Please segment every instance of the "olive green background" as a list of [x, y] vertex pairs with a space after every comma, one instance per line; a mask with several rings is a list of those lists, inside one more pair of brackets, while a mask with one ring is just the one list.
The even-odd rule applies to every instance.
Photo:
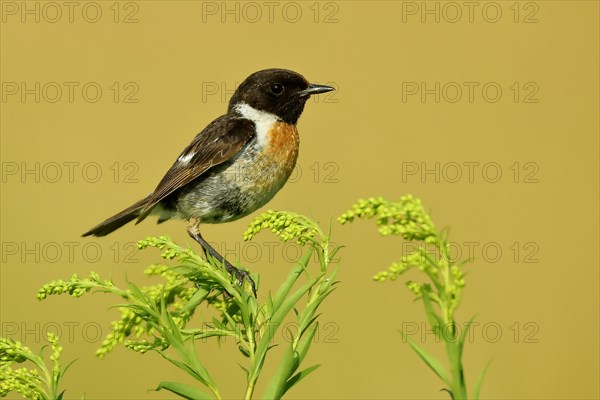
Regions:
[[[82, 232], [150, 192], [193, 135], [225, 110], [230, 91], [250, 73], [268, 67], [285, 67], [302, 73], [312, 82], [334, 84], [338, 92], [310, 100], [300, 121], [301, 148], [297, 172], [267, 208], [298, 211], [332, 227], [333, 241], [342, 245], [339, 289], [325, 303], [319, 335], [306, 363], [323, 366], [289, 394], [289, 398], [414, 399], [447, 398], [438, 379], [402, 341], [398, 329], [416, 329], [413, 338], [441, 357], [441, 345], [423, 330], [423, 310], [401, 282], [373, 283], [371, 276], [396, 261], [407, 248], [400, 238], [379, 237], [372, 221], [341, 227], [334, 219], [359, 198], [382, 195], [393, 200], [409, 192], [421, 198], [438, 226], [450, 226], [456, 252], [476, 259], [468, 268], [467, 284], [458, 317], [464, 322], [476, 313], [478, 323], [465, 350], [466, 379], [471, 383], [488, 360], [493, 360], [482, 390], [483, 399], [599, 398], [598, 117], [598, 1], [476, 2], [471, 10], [461, 2], [342, 1], [253, 4], [191, 1], [75, 2], [71, 23], [68, 8], [59, 1], [62, 16], [44, 2], [2, 2], [1, 38], [1, 142], [2, 174], [1, 215], [1, 333], [39, 349], [45, 331], [58, 331], [63, 336], [63, 360], [78, 359], [64, 380], [68, 398], [111, 399], [171, 398], [168, 393], [150, 391], [160, 380], [190, 380], [154, 354], [141, 356], [119, 348], [102, 361], [93, 355], [118, 312], [108, 307], [118, 300], [102, 294], [75, 299], [64, 296], [38, 302], [34, 294], [44, 282], [94, 270], [121, 283], [125, 277], [144, 285], [143, 268], [159, 259], [157, 252], [132, 253], [131, 243], [148, 235], [168, 234], [180, 243], [189, 243], [182, 221], [130, 225], [105, 238], [80, 238]], [[228, 256], [261, 275], [261, 298], [284, 277], [299, 249], [279, 244], [270, 233], [261, 234], [253, 245], [244, 244], [240, 237], [252, 217], [225, 225], [204, 227], [204, 235]], [[208, 342], [197, 347], [227, 398], [241, 397], [244, 382], [241, 357], [232, 342], [219, 347]], [[268, 361], [265, 373], [273, 372], [278, 353]], [[21, 83], [33, 92], [21, 97]], [[23, 14], [23, 3], [35, 13]]]

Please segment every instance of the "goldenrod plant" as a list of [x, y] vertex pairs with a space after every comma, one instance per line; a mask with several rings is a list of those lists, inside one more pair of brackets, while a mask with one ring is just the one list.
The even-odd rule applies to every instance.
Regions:
[[[59, 337], [53, 333], [48, 333], [46, 338], [49, 344], [42, 347], [39, 355], [35, 353], [18, 341], [0, 337], [0, 397], [6, 397], [11, 391], [21, 394], [24, 398], [38, 400], [61, 400], [66, 392], [59, 388], [60, 380], [72, 362], [64, 367], [60, 364], [59, 359], [63, 348], [59, 345]], [[45, 360], [44, 351], [49, 345], [52, 351], [49, 357], [50, 363], [50, 368]], [[32, 366], [23, 366], [26, 362]]]
[[461, 333], [457, 328], [455, 313], [461, 302], [463, 289], [465, 285], [463, 266], [471, 260], [456, 261], [451, 259], [447, 230], [438, 231], [419, 200], [407, 194], [394, 202], [381, 197], [358, 201], [353, 207], [337, 219], [343, 224], [352, 222], [357, 218], [375, 219], [379, 233], [383, 236], [397, 235], [408, 241], [418, 244], [415, 250], [403, 256], [399, 262], [395, 262], [385, 271], [377, 273], [372, 279], [381, 282], [395, 280], [412, 269], [417, 269], [424, 280], [419, 282], [408, 280], [404, 283], [423, 303], [426, 316], [437, 338], [441, 339], [445, 347], [449, 370], [443, 363], [406, 335], [402, 333], [408, 344], [439, 378], [447, 385], [445, 389], [454, 400], [471, 398], [478, 399], [480, 389], [487, 367], [484, 368], [475, 382], [472, 396], [468, 397], [462, 360], [463, 349], [466, 336], [473, 318], [467, 322]]
[[[283, 241], [294, 240], [306, 249], [285, 280], [274, 293], [267, 291], [257, 299], [251, 292], [228, 274], [223, 264], [211, 258], [205, 259], [189, 248], [179, 246], [167, 237], [151, 237], [137, 243], [140, 249], [155, 248], [160, 250], [163, 262], [147, 267], [145, 274], [163, 279], [158, 285], [141, 287], [131, 282], [124, 288], [119, 288], [109, 279], [102, 279], [94, 272], [84, 278], [74, 275], [68, 280], [57, 280], [44, 285], [38, 292], [38, 299], [44, 299], [51, 295], [68, 293], [76, 298], [90, 292], [105, 292], [119, 297], [120, 319], [113, 322], [111, 330], [98, 350], [97, 355], [104, 358], [119, 343], [138, 353], [154, 352], [195, 379], [199, 384], [194, 386], [177, 382], [161, 382], [156, 390], [167, 390], [187, 399], [222, 398], [218, 383], [213, 378], [196, 348], [208, 340], [234, 339], [221, 342], [235, 345], [247, 360], [243, 368], [247, 383], [245, 391], [240, 397], [251, 400], [270, 350], [278, 344], [275, 339], [283, 321], [295, 317], [298, 329], [288, 332], [285, 351], [261, 398], [279, 399], [320, 365], [304, 367], [303, 362], [318, 330], [318, 310], [323, 301], [335, 289], [337, 266], [331, 265], [338, 248], [332, 248], [329, 238], [312, 220], [296, 213], [268, 211], [255, 219], [244, 234], [244, 240], [250, 240], [262, 230], [269, 229]], [[254, 281], [260, 286], [259, 276], [253, 274]]]

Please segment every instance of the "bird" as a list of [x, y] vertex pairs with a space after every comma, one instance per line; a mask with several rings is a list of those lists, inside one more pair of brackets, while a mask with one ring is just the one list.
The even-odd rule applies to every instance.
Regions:
[[139, 223], [151, 214], [158, 217], [158, 223], [171, 219], [181, 219], [187, 221], [187, 233], [209, 254], [224, 265], [228, 273], [235, 277], [242, 286], [248, 280], [256, 297], [256, 287], [248, 272], [235, 267], [206, 242], [200, 233], [200, 225], [230, 222], [249, 215], [269, 202], [284, 185], [294, 169], [299, 154], [299, 137], [297, 123], [310, 96], [336, 90], [332, 86], [309, 83], [301, 74], [288, 69], [270, 68], [251, 73], [236, 89], [228, 104], [227, 112], [215, 119], [204, 128], [181, 153], [153, 191], [142, 199], [85, 232], [83, 236], [105, 236], [134, 220]]

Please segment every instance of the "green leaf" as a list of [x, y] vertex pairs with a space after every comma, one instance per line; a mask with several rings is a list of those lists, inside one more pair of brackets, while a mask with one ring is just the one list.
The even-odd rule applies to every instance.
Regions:
[[316, 311], [323, 299], [318, 297], [314, 302], [308, 304], [305, 309], [302, 313], [298, 318], [298, 328], [301, 333], [308, 328], [313, 321], [315, 316]]
[[320, 367], [320, 363], [307, 368], [299, 372], [287, 381], [285, 387], [283, 391], [283, 395], [284, 394], [292, 387], [312, 372], [316, 370], [316, 369]]
[[317, 319], [321, 314], [316, 314], [318, 315], [314, 315], [309, 321], [305, 322], [302, 323], [299, 327], [299, 336], [302, 337], [305, 333], [307, 329], [311, 328]]
[[490, 360], [486, 365], [480, 374], [476, 382], [474, 390], [474, 394], [473, 396], [474, 400], [478, 400], [479, 398], [480, 391], [483, 380], [490, 365], [492, 360]]
[[278, 290], [273, 299], [273, 313], [279, 307], [285, 298], [300, 275], [305, 269], [309, 262], [311, 257], [314, 250], [310, 248], [298, 263], [298, 265], [292, 271]]
[[78, 360], [76, 359], [74, 359], [72, 360], [66, 364], [66, 366], [62, 369], [61, 374], [62, 375], [64, 375], [69, 368]]
[[218, 337], [235, 336], [235, 333], [233, 331], [225, 329], [215, 329], [217, 328], [212, 329], [204, 328], [206, 329], [201, 329], [183, 330], [181, 331], [183, 335], [193, 337], [194, 339], [198, 339], [202, 340], [207, 339], [213, 337]]
[[150, 307], [154, 307], [154, 302], [139, 288], [133, 283], [132, 282], [128, 282], [128, 286], [134, 297], [138, 300], [145, 303]]
[[246, 376], [247, 378], [249, 374], [249, 370], [240, 364], [238, 362], [238, 366], [245, 372]]
[[430, 354], [425, 350], [419, 346], [411, 339], [406, 335], [402, 333], [405, 339], [410, 346], [419, 356], [431, 369], [431, 370], [447, 384], [450, 386], [451, 382], [448, 373], [444, 367], [439, 360]]
[[210, 292], [203, 288], [199, 288], [192, 296], [189, 300], [182, 308], [177, 311], [180, 313], [185, 313], [189, 312], [197, 307], [201, 303], [204, 301]]
[[308, 321], [312, 320], [315, 313], [318, 308], [329, 293], [328, 292], [324, 287], [330, 287], [330, 284], [324, 280], [324, 273], [315, 278], [315, 283], [319, 283], [316, 289], [316, 293], [309, 293], [309, 301], [305, 307], [301, 312], [296, 314], [299, 323], [302, 331], [308, 327]]
[[178, 395], [183, 398], [193, 400], [197, 399], [199, 400], [212, 399], [212, 397], [204, 392], [196, 388], [182, 383], [165, 381], [166, 382], [161, 382], [155, 391], [163, 390], [167, 390], [173, 393]]
[[329, 288], [338, 283], [339, 282], [334, 280], [339, 270], [339, 265], [337, 265], [332, 271], [330, 275], [327, 278], [323, 285], [320, 286], [320, 290], [325, 293]]
[[318, 321], [309, 328], [307, 332], [303, 337], [298, 344], [297, 349], [298, 354], [300, 363], [304, 360], [309, 348], [313, 342], [314, 337], [318, 329]]
[[[236, 332], [240, 332], [239, 331], [238, 323], [233, 319], [233, 315], [236, 315], [228, 312], [224, 312], [222, 317], [224, 317], [222, 322], [220, 322], [221, 326], [225, 329], [229, 326], [231, 327], [230, 329]], [[215, 322], [218, 320], [214, 320]]]
[[329, 254], [329, 259], [331, 260], [335, 259], [334, 258], [341, 249], [345, 247], [343, 246], [337, 246], [333, 248], [333, 249]]
[[[293, 344], [291, 343], [286, 351], [285, 355], [276, 372], [270, 382], [267, 390], [264, 396], [266, 398], [281, 398], [285, 393], [296, 381], [291, 384], [289, 384], [291, 377], [299, 367], [306, 355], [316, 333], [319, 325], [316, 323], [311, 326], [307, 333], [300, 341], [295, 351], [293, 351]], [[302, 378], [304, 376], [299, 376], [298, 380]]]
[[470, 318], [468, 322], [464, 324], [464, 327], [462, 332], [461, 333], [458, 344], [458, 351], [461, 356], [463, 351], [464, 342], [471, 325], [476, 317], [476, 315], [474, 315], [474, 316]]
[[190, 362], [191, 365], [198, 374], [201, 375], [207, 386], [212, 388], [216, 387], [216, 386], [210, 375], [208, 371], [201, 362], [197, 356], [194, 344], [194, 340], [193, 339], [189, 341], [189, 345], [185, 352], [180, 355]]
[[238, 348], [242, 355], [248, 358], [250, 357], [250, 354], [248, 350], [241, 345], [239, 345]]
[[313, 323], [316, 318], [315, 314], [317, 309], [325, 299], [335, 288], [331, 288], [337, 283], [334, 279], [337, 269], [337, 267], [330, 276], [324, 279], [324, 275], [319, 276], [320, 283], [318, 287], [318, 296], [309, 303], [300, 315], [298, 319], [299, 320], [300, 336]]
[[[441, 317], [437, 314], [433, 308], [431, 301], [428, 290], [424, 290], [421, 297], [423, 301], [424, 306], [428, 320], [434, 332], [438, 338], [442, 337], [442, 333], [445, 328], [445, 324]], [[443, 337], [444, 340], [447, 338]]]
[[159, 353], [165, 358], [182, 369], [208, 387], [216, 387], [209, 374], [198, 358], [193, 345], [193, 338], [191, 339], [189, 348], [186, 348], [183, 337], [179, 328], [165, 307], [164, 296], [161, 296], [161, 319], [165, 325], [163, 332], [165, 339], [171, 344], [173, 348], [184, 361], [184, 363], [173, 359], [162, 352]]
[[318, 280], [318, 277], [314, 280], [309, 282], [296, 291], [294, 294], [286, 297], [275, 311], [267, 328], [264, 335], [261, 338], [256, 350], [255, 355], [256, 360], [251, 371], [251, 376], [258, 376], [271, 341], [275, 335], [280, 325], [283, 320], [302, 296], [303, 296], [315, 285]]
[[269, 292], [263, 309], [264, 317], [267, 320], [271, 318], [274, 308], [273, 298], [270, 292]]
[[165, 353], [159, 350], [159, 354], [164, 358], [176, 366], [183, 371], [187, 373], [195, 379], [208, 386], [207, 382], [205, 382], [201, 376], [190, 366], [186, 363], [175, 359], [169, 356]]
[[299, 360], [298, 353], [294, 351], [291, 344], [286, 351], [274, 375], [270, 382], [264, 395], [264, 398], [273, 399], [280, 399], [285, 390], [285, 385], [290, 376], [295, 372], [299, 365]]

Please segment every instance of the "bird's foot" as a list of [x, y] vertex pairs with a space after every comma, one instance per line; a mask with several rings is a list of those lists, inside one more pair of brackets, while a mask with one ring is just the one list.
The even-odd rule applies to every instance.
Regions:
[[206, 256], [210, 255], [211, 256], [220, 262], [224, 263], [226, 269], [228, 273], [236, 278], [241, 286], [243, 287], [246, 281], [246, 280], [250, 283], [254, 297], [257, 297], [256, 285], [247, 271], [241, 270], [235, 267], [224, 257], [217, 252], [209, 243], [204, 240], [200, 234], [199, 228], [200, 220], [197, 218], [191, 218], [188, 223], [188, 234], [201, 245]]
[[228, 273], [236, 278], [241, 286], [243, 287], [246, 281], [250, 283], [254, 297], [257, 297], [256, 287], [255, 283], [248, 272], [235, 267], [230, 263], [225, 259], [225, 267]]

